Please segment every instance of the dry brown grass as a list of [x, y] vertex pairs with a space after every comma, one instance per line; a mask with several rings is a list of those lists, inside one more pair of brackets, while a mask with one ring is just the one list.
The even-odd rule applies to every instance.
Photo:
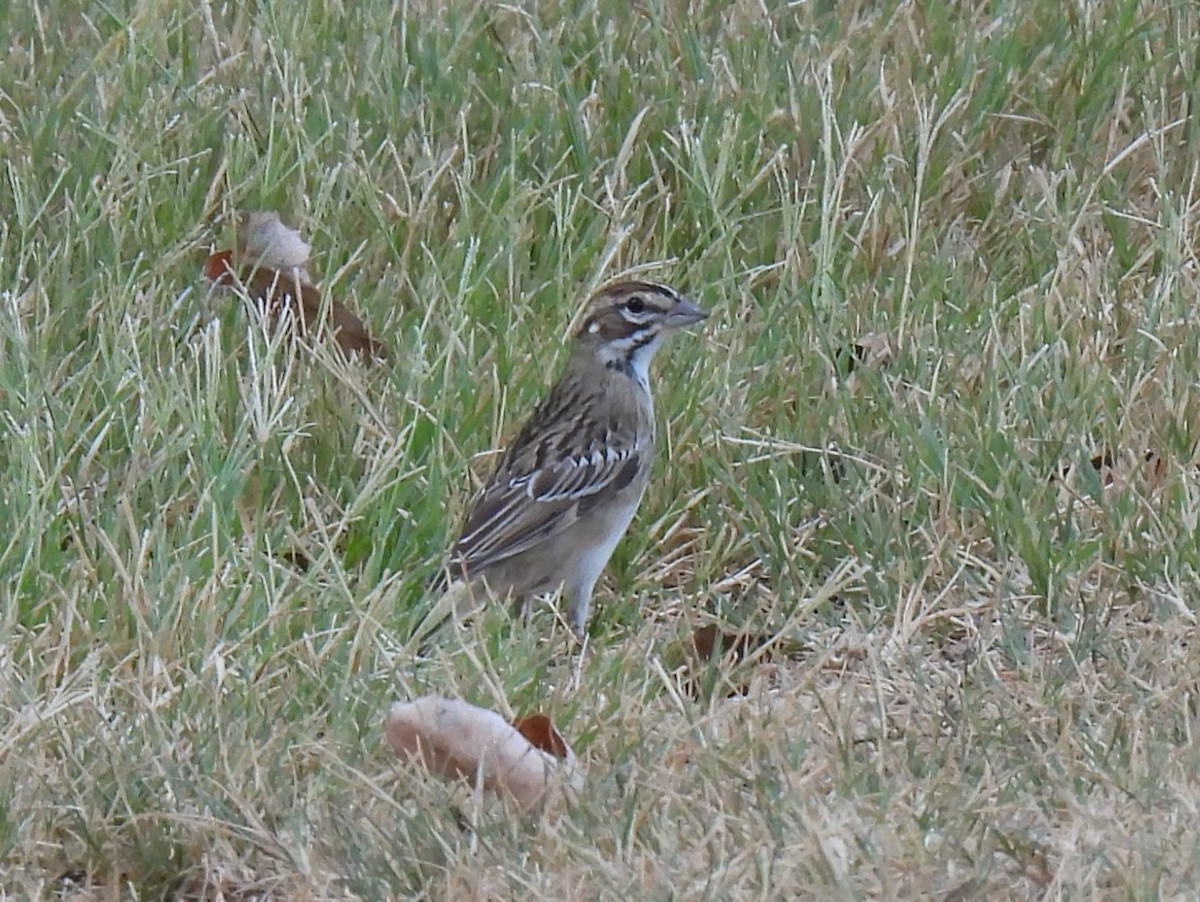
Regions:
[[[369, 3], [241, 7], [17, 5], [0, 14], [10, 42], [0, 79], [0, 210], [0, 513], [11, 530], [0, 542], [0, 898], [128, 899], [557, 898], [1188, 898], [1199, 881], [1195, 742], [1197, 549], [1197, 132], [1191, 111], [1199, 19], [1192, 7], [1110, 2], [987, 7], [886, 3], [509, 6]], [[684, 286], [716, 314], [702, 336], [676, 343], [658, 373], [664, 455], [636, 525], [609, 570], [582, 660], [545, 608], [525, 627], [491, 614], [418, 660], [403, 639], [428, 604], [423, 590], [479, 469], [542, 389], [580, 295], [624, 270]], [[292, 358], [194, 287], [198, 263], [235, 207], [281, 208], [309, 234], [321, 274], [398, 353], [387, 368], [344, 367], [320, 349]], [[506, 712], [547, 711], [587, 764], [586, 791], [539, 817], [399, 765], [379, 740], [389, 702], [427, 692], [456, 694]], [[751, 661], [683, 675], [676, 650], [696, 626], [716, 622], [770, 641]]]

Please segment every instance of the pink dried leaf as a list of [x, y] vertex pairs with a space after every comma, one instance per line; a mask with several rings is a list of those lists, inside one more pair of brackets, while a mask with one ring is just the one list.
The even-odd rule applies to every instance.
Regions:
[[561, 758], [536, 747], [516, 728], [496, 712], [473, 705], [462, 700], [433, 696], [425, 696], [409, 702], [396, 702], [391, 707], [384, 726], [385, 738], [397, 755], [421, 761], [426, 768], [448, 778], [479, 779], [485, 789], [510, 794], [523, 809], [531, 809], [556, 782], [575, 790], [582, 788], [582, 775], [576, 757], [563, 742], [565, 755]]

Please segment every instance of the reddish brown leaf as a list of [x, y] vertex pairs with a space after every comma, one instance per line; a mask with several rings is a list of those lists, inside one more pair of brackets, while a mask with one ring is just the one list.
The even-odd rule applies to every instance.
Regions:
[[[298, 334], [303, 335], [320, 320], [322, 309], [321, 292], [309, 282], [307, 271], [308, 247], [295, 231], [284, 226], [275, 213], [245, 212], [240, 214], [237, 247], [216, 252], [206, 257], [202, 269], [204, 277], [216, 285], [229, 286], [239, 283], [274, 327], [284, 308], [290, 307]], [[336, 342], [346, 355], [358, 353], [370, 358], [388, 356], [387, 347], [371, 336], [360, 318], [336, 300], [330, 300], [327, 309], [327, 321]]]
[[733, 662], [739, 662], [743, 660], [753, 651], [767, 643], [769, 637], [759, 636], [746, 633], [726, 633], [720, 630], [716, 624], [709, 624], [695, 630], [691, 639], [697, 661], [703, 661], [714, 657], [714, 652], [723, 657], [726, 653], [732, 652]]
[[233, 277], [232, 260], [233, 250], [228, 249], [211, 254], [205, 259], [202, 270], [204, 277], [215, 284], [222, 285], [231, 284]]
[[535, 714], [513, 719], [512, 724], [531, 745], [560, 759], [565, 759], [567, 755], [567, 745], [548, 717], [542, 714]]
[[[687, 639], [667, 650], [663, 659], [672, 667], [683, 667], [684, 678], [683, 686], [690, 696], [697, 697], [710, 694], [716, 684], [710, 679], [715, 675], [706, 666], [706, 662], [716, 659], [722, 659], [733, 666], [743, 663], [756, 651], [768, 643], [772, 637], [743, 632], [729, 633], [710, 623], [695, 630]], [[748, 690], [748, 681], [732, 685], [729, 694], [741, 694]], [[767, 661], [772, 655], [766, 651], [760, 660]]]

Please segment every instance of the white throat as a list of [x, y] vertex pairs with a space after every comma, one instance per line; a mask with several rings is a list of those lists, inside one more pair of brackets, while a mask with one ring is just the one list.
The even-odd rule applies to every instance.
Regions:
[[646, 391], [649, 395], [649, 371], [652, 359], [660, 343], [659, 337], [657, 336], [651, 341], [635, 348], [629, 356], [629, 366], [634, 377]]
[[654, 335], [650, 340], [637, 344], [636, 340], [645, 336], [634, 336], [605, 343], [598, 346], [596, 352], [599, 361], [607, 367], [626, 369], [649, 395], [649, 370], [654, 355], [660, 345], [663, 335], [659, 333]]

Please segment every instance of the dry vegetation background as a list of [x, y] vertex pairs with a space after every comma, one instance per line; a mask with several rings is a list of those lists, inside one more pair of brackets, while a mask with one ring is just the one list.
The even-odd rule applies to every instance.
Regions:
[[[0, 2], [0, 837], [0, 897], [90, 899], [565, 898], [1183, 898], [1200, 883], [1197, 723], [1197, 388], [1200, 16], [1191, 2], [707, 2], [685, 3], [91, 2]], [[404, 639], [428, 602], [423, 590], [489, 457], [544, 388], [578, 304], [601, 281], [633, 270], [680, 286], [714, 312], [701, 335], [680, 336], [657, 366], [663, 454], [640, 514], [597, 594], [588, 654], [580, 662], [548, 609], [525, 627], [491, 615], [418, 661]], [[398, 765], [379, 738], [390, 701], [433, 690], [507, 712], [549, 712], [585, 762], [589, 781], [581, 798], [536, 818]], [[387, 365], [345, 367], [322, 348], [294, 357], [268, 346], [234, 298], [207, 295], [197, 269], [240, 207], [281, 208], [312, 240], [316, 273], [395, 350]], [[682, 680], [668, 651], [688, 631], [711, 620], [773, 638], [769, 656]]]

